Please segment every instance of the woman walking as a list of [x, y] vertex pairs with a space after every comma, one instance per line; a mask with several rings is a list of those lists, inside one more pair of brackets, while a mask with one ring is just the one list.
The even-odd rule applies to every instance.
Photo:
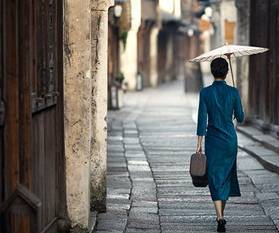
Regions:
[[239, 122], [243, 122], [244, 118], [244, 115], [240, 98], [239, 93], [237, 89], [226, 84], [225, 79], [228, 72], [228, 64], [226, 60], [222, 58], [216, 58], [211, 63], [211, 71], [215, 79], [211, 86], [201, 89], [200, 94], [198, 115], [197, 136], [198, 136], [196, 152], [201, 152], [203, 136], [205, 136], [205, 153], [207, 157], [207, 174], [209, 185], [210, 194], [216, 210], [217, 232], [226, 232], [225, 226], [226, 222], [224, 218], [224, 211], [226, 202], [230, 196], [241, 196], [237, 175], [237, 136], [232, 119], [235, 118]]

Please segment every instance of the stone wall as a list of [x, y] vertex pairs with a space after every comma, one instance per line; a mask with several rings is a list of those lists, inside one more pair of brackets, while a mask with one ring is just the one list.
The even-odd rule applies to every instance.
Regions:
[[92, 220], [90, 217], [90, 211], [94, 210], [105, 211], [106, 183], [106, 122], [107, 100], [107, 19], [108, 8], [112, 5], [113, 1], [102, 1], [84, 0], [76, 1], [64, 0], [64, 80], [65, 118], [64, 122], [65, 126], [65, 147], [66, 169], [66, 189], [68, 214], [72, 224], [73, 232], [88, 232]]
[[93, 83], [92, 90], [91, 106], [92, 112], [92, 124], [91, 124], [93, 132], [91, 143], [92, 144], [91, 151], [91, 164], [90, 168], [91, 179], [90, 183], [91, 191], [91, 208], [103, 212], [106, 208], [106, 172], [107, 164], [106, 166], [107, 158], [107, 125], [106, 121], [107, 117], [107, 66], [108, 34], [108, 8], [113, 4], [112, 0], [106, 1], [93, 1], [91, 14], [92, 18], [92, 30], [91, 34], [92, 38], [92, 79]]
[[89, 163], [91, 147], [90, 142], [92, 134], [91, 123], [92, 119], [91, 108], [91, 94], [92, 90], [91, 67], [91, 43], [90, 4], [90, 0], [83, 0], [82, 4], [78, 1], [74, 1], [66, 0], [64, 6], [64, 94], [65, 106], [64, 110], [65, 114], [65, 146], [66, 168], [66, 187], [68, 214], [73, 226], [78, 226], [81, 228], [87, 228], [90, 210], [89, 199], [90, 163]]

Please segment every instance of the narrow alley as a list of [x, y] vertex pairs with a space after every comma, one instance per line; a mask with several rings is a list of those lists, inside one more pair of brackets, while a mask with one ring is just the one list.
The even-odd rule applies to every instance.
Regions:
[[[234, 103], [235, 115], [245, 115], [245, 122], [235, 124], [238, 135], [238, 173], [242, 197], [229, 198], [225, 213], [227, 232], [260, 233], [279, 233], [279, 46], [279, 0], [37, 0], [0, 0], [0, 233], [149, 233], [216, 232], [215, 209], [208, 188], [197, 188], [193, 186], [189, 171], [190, 157], [197, 150], [196, 125], [200, 89], [211, 84], [214, 78], [225, 79], [228, 85], [237, 88], [236, 101], [220, 104], [219, 113], [232, 108], [227, 103]], [[206, 153], [211, 161], [223, 162], [228, 146], [218, 143], [210, 147], [218, 152]], [[220, 170], [208, 169], [209, 184], [212, 177], [230, 171], [221, 163]], [[225, 181], [224, 174], [217, 179], [227, 191], [239, 191]], [[233, 127], [230, 121], [233, 140], [223, 137], [228, 144], [234, 143], [234, 163], [237, 147]], [[220, 227], [224, 227], [220, 202], [215, 203]], [[216, 117], [215, 111], [202, 111], [203, 127], [206, 123], [205, 114]], [[220, 57], [226, 60], [218, 64], [212, 69], [212, 62]], [[223, 88], [221, 97], [230, 97]], [[229, 113], [225, 119], [231, 119]]]
[[[102, 214], [98, 214], [95, 232], [117, 233], [119, 232], [136, 233], [140, 232], [151, 233], [167, 232], [171, 233], [190, 232], [215, 232], [215, 211], [209, 195], [208, 187], [204, 188], [197, 188], [193, 187], [189, 173], [189, 163], [190, 155], [194, 152], [196, 144], [196, 125], [194, 121], [197, 108], [197, 94], [184, 94], [181, 81], [176, 81], [166, 85], [163, 85], [157, 89], [148, 89], [143, 92], [131, 92], [127, 94], [125, 105], [121, 111], [109, 112], [108, 165], [107, 212]], [[238, 158], [238, 175], [241, 186], [242, 198], [230, 198], [225, 213], [228, 223], [228, 232], [266, 232], [270, 233], [277, 232], [278, 219], [273, 222], [272, 217], [276, 218], [276, 209], [272, 210], [274, 215], [267, 216], [274, 203], [278, 203], [279, 180], [277, 175], [266, 170], [253, 158], [239, 149]], [[243, 135], [239, 140], [244, 141]]]

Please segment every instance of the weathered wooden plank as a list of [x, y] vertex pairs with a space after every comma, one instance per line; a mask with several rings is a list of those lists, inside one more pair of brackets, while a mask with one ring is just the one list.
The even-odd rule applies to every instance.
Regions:
[[275, 18], [276, 16], [276, 11], [277, 10], [272, 7], [271, 6], [270, 13], [270, 35], [272, 30], [273, 31], [272, 33], [273, 35], [269, 37], [271, 50], [269, 52], [270, 57], [269, 64], [269, 78], [268, 80], [270, 88], [268, 95], [269, 107], [268, 111], [269, 109], [270, 122], [273, 122], [274, 118], [274, 113], [275, 107], [274, 103], [276, 100], [274, 99], [275, 95], [274, 91], [276, 86], [276, 79], [277, 73], [276, 75], [277, 67], [276, 61], [277, 59], [277, 54], [275, 54], [275, 48], [277, 47], [276, 40], [276, 35], [273, 30], [276, 30], [276, 23], [277, 19]]
[[[44, 98], [46, 106], [38, 109], [39, 111], [33, 112], [33, 122], [36, 121], [36, 125], [33, 129], [39, 139], [39, 143], [36, 149], [40, 171], [35, 171], [40, 173], [40, 180], [45, 182], [37, 183], [39, 190], [39, 195], [43, 203], [42, 214], [42, 226], [46, 232], [56, 232], [56, 224], [55, 220], [57, 216], [65, 216], [65, 207], [66, 203], [65, 196], [64, 155], [63, 112], [63, 103], [62, 94], [54, 98], [58, 100], [49, 107], [47, 105], [50, 100], [51, 92], [57, 93], [61, 90], [63, 94], [63, 44], [62, 38], [63, 28], [62, 29], [63, 21], [62, 15], [63, 7], [63, 1], [41, 1], [37, 7], [37, 15], [38, 29], [42, 34], [38, 35], [38, 55], [42, 56], [38, 61], [37, 91], [35, 95]], [[60, 78], [59, 83], [62, 87], [58, 90], [58, 78]], [[60, 17], [58, 22], [58, 12]]]
[[55, 207], [55, 185], [57, 169], [56, 164], [56, 147], [55, 149], [56, 143], [56, 135], [55, 130], [56, 132], [55, 123], [55, 113], [56, 113], [54, 108], [44, 112], [44, 128], [46, 129], [44, 133], [45, 134], [44, 138], [45, 138], [44, 144], [45, 154], [45, 162], [44, 166], [45, 172], [45, 189], [47, 194], [46, 197], [46, 206], [45, 210], [46, 220], [48, 224], [56, 216]]
[[5, 196], [6, 198], [13, 193], [16, 188], [16, 185], [19, 180], [19, 133], [19, 115], [18, 111], [19, 105], [19, 94], [18, 87], [19, 89], [18, 70], [18, 56], [17, 35], [18, 37], [17, 27], [18, 0], [5, 0], [3, 6], [5, 10], [3, 12], [3, 29], [5, 37], [3, 42], [4, 64], [4, 76], [5, 80], [4, 87], [4, 99], [7, 104], [6, 107], [6, 116], [4, 133], [5, 141], [5, 145], [4, 154], [9, 156], [5, 156]]
[[[3, 0], [0, 0], [0, 103], [1, 101], [4, 106], [4, 103], [2, 102], [3, 98], [3, 46], [3, 26], [2, 28], [3, 22], [2, 23], [3, 16]], [[4, 172], [3, 168], [4, 164], [3, 141], [3, 126], [4, 122], [2, 122], [2, 125], [0, 122], [0, 206], [4, 199], [4, 194], [3, 196], [4, 188], [4, 176], [3, 172]], [[2, 114], [4, 113], [4, 109], [0, 109], [1, 112], [2, 110]]]
[[[44, 179], [44, 173], [43, 168], [44, 160], [42, 160], [42, 157], [44, 157], [44, 150], [42, 149], [44, 146], [44, 134], [40, 132], [44, 132], [44, 126], [45, 125], [41, 124], [42, 119], [42, 115], [34, 115], [32, 119], [32, 147], [31, 151], [32, 173], [32, 190], [34, 194], [38, 196], [42, 204], [42, 208], [41, 215], [44, 209], [45, 189], [43, 189]], [[42, 222], [38, 223], [43, 226], [44, 221], [44, 216], [42, 215], [40, 217]]]
[[60, 93], [57, 98], [58, 100], [56, 108], [56, 117], [55, 121], [56, 129], [56, 159], [57, 167], [56, 180], [57, 184], [56, 189], [56, 201], [57, 199], [56, 206], [57, 213], [61, 217], [66, 219], [66, 212], [67, 214], [66, 205], [66, 188], [65, 173], [64, 140], [64, 100], [63, 96], [64, 90], [63, 86], [64, 82], [63, 77], [63, 27], [59, 26], [63, 24], [63, 0], [56, 0], [56, 12], [57, 18], [56, 31], [55, 36], [56, 34], [56, 57], [57, 55], [56, 64], [56, 85], [58, 93]]
[[20, 145], [19, 143], [20, 151], [20, 183], [30, 189], [31, 187], [31, 174], [30, 157], [31, 131], [30, 127], [31, 119], [31, 103], [30, 90], [31, 78], [33, 74], [32, 64], [33, 62], [33, 49], [32, 38], [36, 36], [32, 34], [32, 27], [33, 27], [31, 18], [32, 14], [32, 1], [19, 1], [19, 9], [18, 18], [19, 16], [18, 34], [20, 43], [19, 44], [19, 95], [20, 101], [19, 110], [19, 119], [20, 123], [19, 127], [20, 137]]

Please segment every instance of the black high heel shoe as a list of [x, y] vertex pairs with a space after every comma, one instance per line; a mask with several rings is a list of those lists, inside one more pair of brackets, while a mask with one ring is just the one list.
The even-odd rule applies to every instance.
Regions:
[[225, 223], [226, 225], [226, 220], [224, 219], [219, 219], [219, 221], [216, 217], [217, 224], [218, 222], [217, 228], [217, 232], [226, 232]]
[[[223, 217], [222, 219], [225, 223], [226, 225], [226, 221]], [[218, 222], [218, 218], [216, 216], [216, 222]]]

